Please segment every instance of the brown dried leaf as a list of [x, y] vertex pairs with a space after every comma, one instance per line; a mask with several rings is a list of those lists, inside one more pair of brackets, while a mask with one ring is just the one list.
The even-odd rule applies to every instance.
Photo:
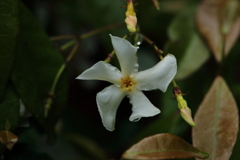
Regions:
[[190, 158], [192, 157], [205, 158], [209, 157], [207, 153], [199, 150], [188, 143], [181, 138], [175, 135], [167, 133], [162, 133], [145, 138], [131, 147], [131, 148], [124, 152], [123, 156], [121, 157], [124, 159], [145, 159], [143, 160], [150, 159], [164, 159], [183, 158]]
[[[240, 16], [239, 16], [237, 8], [236, 9], [236, 14], [230, 17], [229, 16], [225, 16], [225, 14], [222, 14], [224, 6], [225, 7], [229, 7], [228, 3], [232, 3], [232, 1], [238, 6], [239, 6], [239, 2], [235, 0], [205, 0], [202, 3], [199, 7], [197, 11], [196, 19], [197, 27], [202, 36], [205, 38], [217, 61], [221, 63], [222, 57], [222, 53], [223, 43], [225, 40], [225, 46], [224, 55], [227, 56], [240, 34]], [[222, 31], [226, 25], [228, 29], [227, 34], [223, 35]], [[232, 20], [228, 19], [232, 18]], [[235, 18], [232, 17], [234, 16]], [[224, 39], [222, 38], [225, 37]]]
[[209, 153], [209, 158], [206, 160], [228, 160], [232, 152], [233, 147], [236, 141], [237, 134], [238, 130], [238, 111], [236, 103], [231, 92], [228, 87], [223, 78], [219, 76], [220, 77], [216, 77], [215, 81], [206, 95], [195, 116], [196, 127], [193, 128], [193, 145], [199, 148], [204, 150]]
[[0, 132], [0, 141], [8, 148], [6, 149], [12, 150], [12, 149], [14, 145], [18, 140], [18, 137], [14, 134], [9, 131], [4, 131]]

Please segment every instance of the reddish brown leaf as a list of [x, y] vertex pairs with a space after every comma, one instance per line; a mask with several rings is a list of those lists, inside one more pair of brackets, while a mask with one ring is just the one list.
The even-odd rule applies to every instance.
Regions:
[[231, 92], [228, 87], [223, 78], [219, 76], [215, 80], [213, 84], [204, 99], [198, 110], [194, 119], [197, 126], [193, 128], [193, 144], [197, 147], [204, 150], [210, 154], [208, 160], [228, 160], [232, 152], [233, 147], [236, 141], [237, 134], [238, 130], [238, 111], [236, 103]]
[[0, 140], [7, 148], [7, 149], [11, 150], [16, 142], [18, 141], [18, 137], [14, 134], [9, 131], [3, 131], [1, 132], [0, 133]]
[[167, 133], [162, 133], [145, 138], [136, 144], [126, 151], [124, 153], [122, 157], [124, 159], [145, 159], [143, 160], [150, 159], [164, 159], [183, 158], [190, 158], [192, 157], [205, 158], [209, 157], [207, 153], [199, 150], [188, 143], [181, 138], [175, 135]]
[[[231, 14], [226, 11], [233, 9], [232, 8], [228, 9], [228, 8], [226, 10], [226, 7], [232, 7], [231, 6], [227, 4], [234, 2], [238, 6], [239, 6], [239, 2], [234, 0], [206, 0], [202, 2], [197, 11], [196, 21], [198, 30], [205, 39], [207, 42], [215, 57], [218, 62], [221, 62], [222, 58], [223, 41], [225, 45], [224, 55], [227, 56], [240, 34], [240, 17], [238, 13], [237, 12], [237, 8], [235, 14], [231, 16], [228, 16]], [[226, 34], [222, 33], [223, 28], [228, 28]]]

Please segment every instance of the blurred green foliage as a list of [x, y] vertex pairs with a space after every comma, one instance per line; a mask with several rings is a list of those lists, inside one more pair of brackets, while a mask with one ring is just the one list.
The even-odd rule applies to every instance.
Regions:
[[[114, 1], [110, 0], [46, 0], [38, 1], [24, 0], [20, 1], [12, 0], [6, 0], [5, 4], [1, 4], [0, 13], [0, 52], [1, 66], [0, 77], [0, 98], [2, 97], [0, 104], [0, 126], [3, 130], [4, 118], [9, 117], [13, 132], [17, 125], [19, 115], [15, 115], [19, 108], [18, 98], [22, 99], [24, 103], [38, 121], [30, 119], [31, 127], [18, 134], [20, 147], [16, 146], [14, 153], [6, 152], [6, 156], [16, 155], [19, 160], [22, 155], [17, 156], [19, 152], [26, 154], [22, 151], [20, 142], [26, 144], [26, 148], [32, 152], [29, 159], [33, 159], [39, 154], [46, 159], [53, 159], [62, 160], [66, 159], [66, 154], [70, 160], [119, 159], [122, 153], [132, 145], [144, 137], [159, 133], [170, 133], [180, 136], [191, 143], [191, 128], [180, 116], [176, 101], [169, 98], [173, 97], [171, 84], [165, 94], [156, 91], [144, 92], [154, 105], [160, 108], [161, 114], [151, 118], [143, 118], [137, 123], [130, 122], [128, 119], [131, 113], [131, 106], [127, 99], [123, 100], [117, 114], [116, 121], [116, 130], [112, 132], [107, 131], [103, 126], [96, 105], [96, 94], [109, 84], [105, 82], [93, 81], [74, 81], [80, 73], [100, 60], [104, 60], [112, 50], [109, 34], [121, 37], [128, 33], [125, 26], [104, 32], [82, 41], [79, 49], [60, 79], [55, 93], [54, 102], [48, 118], [43, 119], [44, 105], [54, 78], [65, 57], [70, 53], [70, 49], [58, 53], [57, 48], [67, 42], [67, 40], [51, 42], [47, 36], [72, 35], [78, 35], [112, 24], [123, 24], [125, 17], [125, 0]], [[178, 59], [179, 70], [177, 82], [183, 93], [190, 91], [185, 97], [194, 115], [198, 107], [209, 88], [214, 78], [219, 72], [219, 67], [210, 51], [202, 38], [197, 32], [194, 20], [194, 15], [197, 5], [202, 1], [196, 0], [160, 0], [160, 11], [157, 11], [152, 2], [145, 0], [139, 0], [136, 9], [140, 31], [156, 43], [158, 47], [175, 55]], [[238, 104], [240, 104], [240, 75], [239, 64], [240, 40], [239, 38], [226, 60], [221, 73], [228, 84]], [[140, 47], [138, 54], [140, 69], [146, 69], [156, 64], [158, 59], [153, 48], [144, 41]], [[230, 160], [238, 160], [240, 143], [239, 137]], [[54, 130], [58, 134], [54, 144], [50, 147], [47, 142], [48, 138], [54, 139]], [[47, 139], [45, 131], [51, 134]], [[11, 19], [6, 17], [7, 14], [11, 15]], [[113, 64], [118, 65], [115, 58]], [[11, 109], [5, 110], [6, 106]], [[4, 36], [5, 32], [9, 36]], [[9, 97], [6, 101], [5, 96]]]

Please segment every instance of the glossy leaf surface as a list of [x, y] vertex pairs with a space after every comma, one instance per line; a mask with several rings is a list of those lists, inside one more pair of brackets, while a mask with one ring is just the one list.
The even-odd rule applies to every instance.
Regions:
[[209, 157], [207, 153], [199, 150], [188, 143], [181, 138], [175, 135], [167, 133], [162, 133], [145, 138], [136, 144], [134, 145], [124, 153], [122, 157], [125, 159], [163, 159], [184, 158], [190, 158], [192, 157], [205, 158]]
[[194, 119], [197, 126], [193, 128], [193, 145], [199, 148], [204, 150], [210, 154], [208, 160], [216, 160], [214, 159], [223, 160], [228, 160], [232, 152], [233, 147], [236, 141], [237, 136], [239, 119], [238, 116], [238, 111], [236, 103], [233, 96], [226, 83], [222, 77], [218, 76], [213, 83], [210, 89], [206, 95], [196, 114]]

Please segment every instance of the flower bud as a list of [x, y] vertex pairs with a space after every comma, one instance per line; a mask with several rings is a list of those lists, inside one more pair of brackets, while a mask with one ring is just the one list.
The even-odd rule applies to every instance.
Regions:
[[130, 32], [136, 32], [137, 19], [136, 14], [134, 10], [134, 7], [133, 0], [127, 0], [127, 11], [125, 13], [126, 17], [125, 22], [127, 26], [127, 28], [129, 31]]
[[189, 107], [187, 107], [187, 104], [185, 100], [184, 99], [180, 101], [182, 102], [178, 102], [178, 106], [183, 105], [185, 106], [180, 106], [183, 108], [180, 109], [180, 113], [182, 117], [189, 125], [194, 126], [195, 126], [195, 123], [192, 118], [191, 111]]
[[181, 91], [179, 87], [174, 87], [174, 90], [173, 90], [176, 100], [177, 98], [178, 104], [178, 108], [180, 109], [180, 113], [182, 117], [189, 125], [194, 126], [195, 126], [195, 122], [193, 121], [190, 108], [187, 106], [187, 102], [186, 101], [182, 96], [182, 95]]

